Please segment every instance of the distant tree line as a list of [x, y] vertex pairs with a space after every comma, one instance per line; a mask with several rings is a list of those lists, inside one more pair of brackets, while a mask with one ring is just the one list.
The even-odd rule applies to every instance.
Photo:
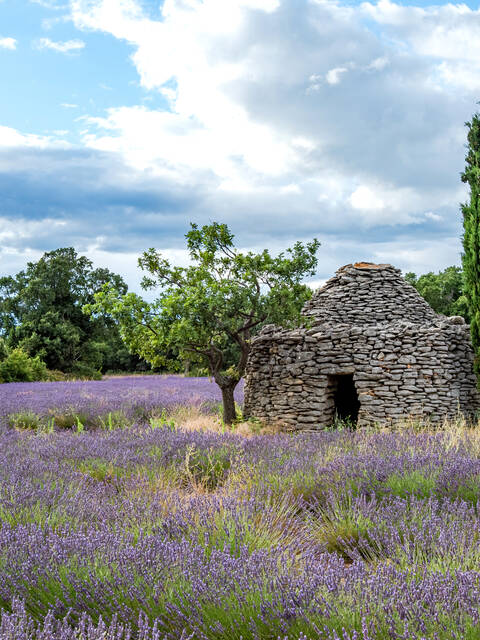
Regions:
[[408, 282], [415, 287], [422, 296], [436, 312], [448, 316], [463, 316], [468, 324], [471, 317], [465, 290], [464, 278], [462, 268], [458, 266], [451, 266], [437, 273], [432, 272], [419, 276], [412, 272], [407, 273], [405, 277]]
[[108, 282], [124, 295], [129, 290], [121, 276], [103, 268], [94, 269], [91, 261], [83, 256], [79, 256], [73, 248], [61, 248], [44, 254], [40, 260], [28, 263], [27, 267], [14, 276], [0, 277], [0, 379], [7, 381], [18, 379], [39, 379], [47, 377], [46, 369], [82, 377], [98, 377], [103, 372], [110, 370], [133, 371], [147, 364], [140, 358], [130, 353], [122, 341], [116, 321], [107, 314], [85, 315], [81, 308], [94, 301], [94, 295]]

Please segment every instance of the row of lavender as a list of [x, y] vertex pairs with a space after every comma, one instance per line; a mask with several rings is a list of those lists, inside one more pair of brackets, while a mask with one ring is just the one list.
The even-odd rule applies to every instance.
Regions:
[[[141, 425], [117, 431], [33, 433], [10, 430], [0, 436], [0, 639], [59, 640], [194, 639], [315, 639], [338, 640], [479, 638], [480, 632], [480, 517], [476, 510], [480, 493], [480, 438], [476, 432], [459, 429], [432, 434], [422, 433], [325, 432], [311, 435], [242, 437], [229, 433], [187, 432], [167, 424], [157, 428]], [[205, 382], [170, 383], [185, 385], [185, 404]], [[38, 407], [47, 412], [50, 399], [34, 404], [10, 404], [10, 410]], [[106, 390], [118, 385], [118, 402], [128, 399], [125, 384], [107, 380]], [[55, 396], [55, 385], [43, 387]], [[18, 385], [4, 385], [17, 393]]]
[[[30, 411], [46, 418], [57, 410], [71, 410], [82, 416], [104, 416], [113, 412], [120, 412], [132, 421], [141, 422], [145, 417], [163, 409], [170, 410], [182, 406], [196, 407], [206, 412], [216, 410], [221, 402], [221, 394], [217, 385], [207, 378], [151, 375], [153, 376], [135, 376], [115, 377], [98, 381], [90, 381], [31, 383], [15, 383], [0, 385], [0, 428], [7, 426], [8, 416], [20, 412]], [[237, 386], [236, 399], [239, 403], [243, 402], [243, 382]]]

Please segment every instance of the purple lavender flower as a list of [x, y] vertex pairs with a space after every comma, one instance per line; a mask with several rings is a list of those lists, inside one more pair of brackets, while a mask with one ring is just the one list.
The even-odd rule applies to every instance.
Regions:
[[[448, 433], [375, 433], [367, 431], [244, 437], [231, 432], [217, 433], [136, 425], [118, 431], [58, 431], [53, 433], [7, 430], [0, 434], [0, 640], [194, 640], [244, 639], [249, 640], [455, 640], [480, 637], [480, 464], [475, 434], [465, 432], [453, 442]], [[139, 398], [144, 408], [211, 401], [216, 387], [203, 380], [162, 377], [93, 383], [61, 383], [1, 386], [3, 415], [29, 407], [41, 413], [62, 405], [102, 412], [116, 408], [133, 411]]]

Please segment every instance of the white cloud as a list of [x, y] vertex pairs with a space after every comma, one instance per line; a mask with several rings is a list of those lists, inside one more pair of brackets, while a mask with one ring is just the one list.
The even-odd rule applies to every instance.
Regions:
[[312, 74], [309, 78], [309, 84], [306, 90], [306, 94], [316, 91], [320, 90], [321, 87], [323, 82], [323, 78], [322, 75], [318, 74]]
[[[214, 171], [221, 179], [240, 180], [242, 169], [260, 174], [277, 175], [285, 171], [296, 155], [288, 139], [277, 135], [267, 123], [254, 122], [243, 105], [229, 96], [222, 88], [245, 75], [247, 69], [244, 61], [239, 62], [223, 59], [220, 50], [218, 59], [213, 61], [215, 42], [219, 39], [224, 47], [230, 34], [235, 37], [238, 31], [246, 28], [246, 22], [252, 10], [268, 14], [275, 11], [280, 3], [272, 0], [208, 0], [202, 3], [195, 1], [183, 2], [167, 0], [162, 7], [163, 22], [148, 20], [136, 3], [130, 0], [94, 2], [73, 1], [73, 16], [78, 26], [105, 30], [136, 45], [134, 58], [143, 86], [149, 89], [161, 89], [172, 103], [172, 113], [153, 112], [139, 107], [110, 110], [107, 119], [94, 122], [112, 132], [111, 136], [94, 135], [87, 138], [87, 142], [96, 148], [123, 151], [138, 168], [152, 164], [162, 172], [166, 161], [181, 173], [190, 170]], [[162, 86], [172, 78], [177, 80], [177, 90]]]
[[329, 70], [326, 74], [326, 82], [331, 85], [335, 85], [340, 83], [342, 74], [346, 73], [349, 70], [345, 67], [337, 67]]
[[385, 209], [385, 202], [368, 187], [361, 185], [350, 195], [349, 201], [354, 209], [365, 210], [371, 210], [375, 211]]
[[[370, 227], [380, 224], [384, 225], [407, 224], [416, 224], [422, 222], [426, 219], [436, 222], [440, 221], [444, 218], [430, 211], [424, 213], [434, 196], [421, 190], [408, 187], [402, 187], [378, 182], [369, 186], [364, 184], [358, 186], [347, 199], [353, 209], [361, 214], [365, 226]], [[442, 200], [441, 194], [437, 193], [436, 197], [439, 207], [446, 204]], [[458, 201], [462, 197], [459, 191], [454, 191]]]
[[430, 211], [429, 211], [424, 214], [427, 219], [435, 222], [439, 222], [442, 221], [442, 216]]
[[[4, 195], [11, 217], [5, 211], [0, 221], [1, 237], [0, 258], [6, 274], [18, 271], [33, 254], [60, 246], [76, 246], [78, 251], [126, 276], [131, 286], [138, 290], [139, 275], [135, 256], [153, 243], [177, 264], [184, 264], [186, 259], [183, 238], [190, 220], [203, 224], [214, 219], [227, 221], [241, 246], [257, 251], [267, 247], [274, 253], [285, 249], [298, 239], [310, 239], [315, 235], [322, 240], [319, 271], [314, 280], [329, 278], [341, 264], [354, 261], [392, 262], [403, 269], [419, 273], [442, 268], [458, 261], [460, 249], [459, 233], [442, 230], [442, 220], [433, 220], [434, 224], [425, 229], [431, 212], [424, 206], [429, 194], [420, 194], [377, 183], [361, 185], [385, 202], [391, 199], [396, 207], [370, 211], [354, 209], [348, 203], [352, 187], [348, 178], [342, 179], [326, 170], [324, 176], [287, 184], [282, 188], [266, 185], [234, 194], [219, 189], [205, 181], [203, 191], [198, 190], [193, 176], [193, 185], [181, 185], [175, 180], [158, 178], [148, 171], [138, 172], [121, 164], [115, 155], [77, 149], [48, 138], [39, 138], [4, 128], [0, 132], [0, 173], [3, 177]], [[401, 225], [413, 222], [421, 223], [413, 232], [407, 227], [402, 231]], [[410, 213], [423, 207], [417, 219]], [[377, 232], [378, 224], [383, 226], [381, 236]], [[450, 210], [443, 218], [452, 218]]]
[[[138, 266], [139, 252], [122, 252], [114, 253], [101, 249], [102, 240], [101, 238], [99, 244], [93, 244], [85, 249], [81, 254], [87, 256], [93, 262], [96, 267], [103, 267], [122, 275], [130, 289], [138, 291], [142, 289], [140, 285], [144, 274], [141, 271]], [[184, 249], [176, 249], [162, 248], [161, 253], [166, 259], [170, 260], [172, 264], [179, 266], [187, 266], [192, 263], [188, 251]], [[155, 290], [148, 292], [142, 292], [142, 296], [148, 299], [154, 299], [155, 295]]]
[[219, 179], [240, 178], [242, 172], [238, 163], [247, 165], [247, 171], [252, 170], [261, 174], [276, 175], [284, 171], [292, 152], [287, 143], [277, 139], [268, 126], [251, 123], [243, 109], [221, 99], [223, 107], [217, 102], [210, 105], [218, 118], [205, 117], [202, 123], [187, 112], [173, 113], [149, 110], [144, 107], [124, 107], [109, 110], [107, 118], [89, 118], [88, 123], [102, 129], [111, 135], [87, 134], [84, 141], [93, 148], [121, 153], [135, 167], [141, 169], [151, 168], [162, 174], [166, 172], [181, 178], [191, 176], [191, 172], [214, 172]]
[[405, 272], [413, 271], [419, 274], [442, 269], [450, 265], [459, 264], [461, 247], [459, 238], [455, 236], [438, 239], [432, 238], [418, 238], [414, 243], [410, 237], [399, 237], [393, 241], [380, 243], [376, 247], [370, 245], [367, 250], [372, 250], [372, 262], [393, 262]]
[[5, 217], [0, 217], [0, 244], [7, 246], [17, 245], [24, 242], [28, 242], [38, 238], [41, 235], [47, 235], [56, 228], [65, 226], [66, 222], [48, 218], [39, 221], [25, 220], [16, 220], [12, 221]]
[[398, 44], [419, 56], [437, 60], [439, 77], [447, 84], [460, 85], [472, 90], [478, 90], [478, 75], [480, 71], [480, 40], [478, 36], [480, 29], [480, 9], [474, 10], [463, 4], [434, 5], [423, 8], [412, 6], [403, 6], [387, 0], [380, 0], [375, 4], [366, 1], [362, 6], [362, 11], [381, 26], [388, 34], [393, 35]]
[[[213, 177], [222, 190], [264, 189], [267, 181], [280, 181], [279, 188], [316, 176], [320, 182], [325, 181], [325, 165], [330, 167], [329, 181], [344, 182], [345, 163], [357, 183], [378, 181], [377, 171], [401, 189], [417, 187], [408, 184], [408, 172], [416, 183], [420, 173], [415, 167], [423, 164], [433, 145], [437, 159], [446, 154], [452, 138], [462, 136], [463, 115], [445, 129], [442, 108], [435, 107], [437, 120], [418, 133], [423, 116], [414, 120], [413, 114], [438, 102], [438, 64], [419, 64], [419, 55], [409, 57], [393, 43], [368, 32], [363, 23], [366, 14], [378, 21], [392, 8], [391, 2], [347, 8], [337, 4], [302, 2], [301, 12], [291, 0], [282, 3], [239, 0], [166, 0], [156, 20], [146, 15], [135, 0], [72, 0], [72, 17], [78, 28], [103, 30], [134, 45], [132, 57], [144, 88], [159, 91], [169, 100], [170, 112], [157, 111], [138, 106], [111, 109], [104, 118], [89, 119], [85, 143], [97, 149], [120, 152], [132, 166], [191, 180], [195, 174]], [[323, 88], [339, 84], [348, 71], [351, 96], [341, 92], [329, 98]], [[444, 186], [440, 182], [433, 206], [444, 202]], [[309, 140], [309, 148], [302, 148], [294, 141]], [[348, 203], [352, 192], [344, 191], [344, 203]], [[377, 160], [387, 152], [390, 162]], [[428, 159], [426, 173], [435, 161]], [[350, 97], [356, 95], [354, 108]]]
[[458, 62], [451, 62], [443, 61], [437, 66], [438, 76], [441, 83], [452, 87], [465, 88], [470, 91], [474, 91], [478, 92], [480, 88], [480, 64], [477, 60], [475, 64], [467, 64], [462, 61]]
[[301, 194], [301, 189], [298, 184], [294, 184], [292, 183], [281, 187], [281, 192], [287, 194]]
[[0, 125], [0, 149], [10, 147], [10, 148], [21, 147], [35, 147], [40, 149], [44, 149], [51, 146], [58, 146], [58, 143], [48, 136], [40, 136], [32, 134], [24, 134], [12, 128]]
[[375, 70], [380, 71], [384, 69], [388, 66], [389, 62], [389, 61], [388, 57], [380, 57], [373, 60], [367, 65], [366, 69], [369, 70]]
[[73, 103], [61, 103], [61, 105], [60, 106], [67, 109], [74, 109], [78, 108], [78, 105]]
[[28, 246], [24, 245], [20, 247], [10, 247], [2, 244], [0, 247], [0, 259], [2, 266], [2, 273], [8, 275], [13, 275], [24, 269], [28, 261], [36, 261], [40, 259], [43, 253], [41, 250], [31, 250]]
[[15, 50], [17, 47], [17, 40], [11, 37], [3, 37], [1, 38], [0, 39], [0, 49]]
[[52, 50], [59, 53], [68, 54], [82, 50], [86, 46], [84, 41], [78, 39], [60, 42], [56, 41], [53, 41], [49, 38], [40, 38], [36, 43], [36, 47], [39, 49], [45, 49]]

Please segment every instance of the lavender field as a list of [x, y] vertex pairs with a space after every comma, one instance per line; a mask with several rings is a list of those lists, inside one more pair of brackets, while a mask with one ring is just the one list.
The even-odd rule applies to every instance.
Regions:
[[[452, 424], [442, 431], [326, 431], [316, 434], [242, 436], [232, 431], [200, 431], [182, 428], [178, 405], [199, 407], [199, 413], [218, 410], [219, 395], [208, 380], [152, 377], [116, 379], [89, 383], [12, 384], [0, 386], [0, 400], [4, 426], [0, 438], [0, 640], [123, 640], [130, 639], [271, 640], [475, 639], [480, 637], [480, 440], [479, 431]], [[83, 420], [67, 421], [76, 412]]]
[[[15, 383], [0, 386], [0, 427], [6, 427], [8, 415], [24, 411], [31, 411], [43, 417], [53, 416], [57, 411], [76, 413], [86, 418], [104, 416], [114, 412], [120, 412], [132, 420], [141, 419], [165, 409], [171, 410], [181, 406], [195, 407], [207, 413], [217, 409], [221, 401], [221, 394], [217, 385], [207, 378], [188, 378], [172, 375], [168, 376], [151, 375], [147, 376], [136, 376], [114, 377], [98, 381]], [[236, 399], [240, 404], [243, 400], [243, 383], [237, 386]]]

